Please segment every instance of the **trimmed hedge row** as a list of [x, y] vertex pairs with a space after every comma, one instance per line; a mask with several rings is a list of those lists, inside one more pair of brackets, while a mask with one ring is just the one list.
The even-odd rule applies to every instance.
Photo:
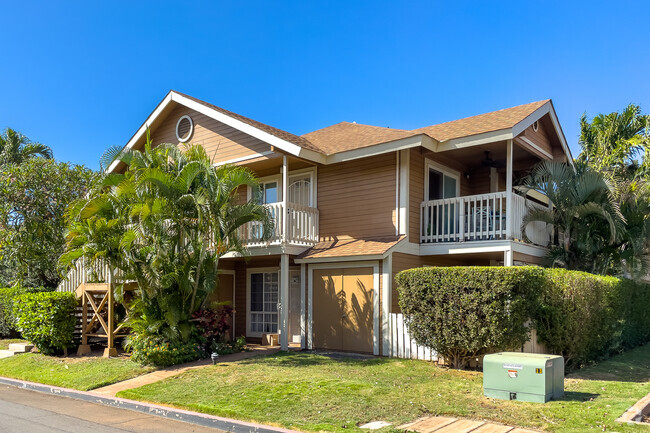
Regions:
[[78, 302], [74, 294], [65, 292], [52, 292], [50, 293], [40, 293], [24, 294], [17, 297], [14, 302], [13, 313], [15, 319], [16, 327], [23, 337], [31, 342], [43, 353], [47, 355], [56, 354], [72, 346], [76, 320], [75, 312]]
[[10, 287], [8, 288], [0, 288], [0, 338], [14, 337], [18, 335], [18, 333], [14, 325], [14, 318], [12, 312], [15, 298], [23, 294], [27, 293], [50, 292], [55, 290], [41, 287], [32, 288], [18, 287]]
[[538, 342], [546, 346], [550, 352], [563, 355], [569, 367], [574, 367], [650, 341], [650, 285], [611, 277], [601, 277], [582, 272], [533, 267], [428, 267], [408, 270], [399, 273], [396, 278], [402, 311], [414, 339], [420, 344], [432, 348], [457, 368], [462, 368], [470, 358], [494, 351], [519, 349], [527, 341], [529, 328], [536, 327]]

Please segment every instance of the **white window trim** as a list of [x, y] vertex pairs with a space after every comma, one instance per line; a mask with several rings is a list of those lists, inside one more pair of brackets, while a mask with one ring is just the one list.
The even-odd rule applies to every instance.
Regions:
[[[192, 118], [188, 115], [182, 115], [178, 120], [176, 124], [175, 131], [176, 137], [180, 143], [184, 143], [188, 142], [194, 131], [194, 124]], [[178, 129], [181, 122], [181, 121], [185, 119], [187, 119], [190, 123], [190, 128], [186, 138], [182, 138], [180, 137], [178, 133]]]
[[[278, 275], [278, 297], [280, 293], [280, 267], [263, 267], [261, 268], [251, 268], [247, 269], [246, 292], [246, 337], [262, 337], [264, 333], [262, 332], [251, 332], [251, 312], [250, 308], [251, 292], [251, 273], [267, 273], [276, 272]], [[280, 329], [279, 310], [278, 312], [278, 332]]]
[[308, 297], [307, 346], [309, 350], [313, 349], [313, 280], [314, 282], [313, 271], [316, 269], [356, 268], [364, 268], [371, 267], [373, 270], [373, 350], [373, 355], [379, 355], [380, 315], [381, 314], [379, 300], [380, 279], [379, 268], [379, 261], [358, 261], [360, 262], [337, 263], [309, 264], [307, 272], [308, 274]]
[[[282, 202], [282, 194], [283, 190], [282, 181], [282, 176], [279, 174], [275, 175], [267, 176], [257, 179], [260, 185], [268, 183], [276, 182], [278, 190], [278, 198], [277, 203]], [[249, 185], [247, 188], [247, 200], [251, 201], [252, 195], [252, 189]]]
[[423, 201], [429, 201], [429, 170], [433, 169], [436, 171], [440, 172], [444, 175], [454, 178], [456, 181], [456, 197], [460, 197], [460, 185], [461, 173], [458, 171], [445, 166], [427, 158], [425, 158], [424, 179], [424, 194]]

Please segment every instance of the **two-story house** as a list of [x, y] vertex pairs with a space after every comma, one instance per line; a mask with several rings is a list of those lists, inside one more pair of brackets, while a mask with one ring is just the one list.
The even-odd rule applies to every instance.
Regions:
[[[125, 146], [136, 150], [143, 146], [147, 127], [154, 143], [191, 143], [203, 145], [216, 165], [235, 164], [251, 168], [259, 178], [264, 200], [275, 220], [274, 237], [261, 243], [259, 227], [252, 223], [240, 231], [250, 250], [250, 257], [226, 256], [220, 262], [222, 272], [216, 298], [234, 304], [234, 334], [256, 342], [266, 334], [279, 334], [282, 349], [297, 343], [304, 347], [390, 355], [389, 316], [400, 311], [393, 276], [401, 270], [421, 266], [539, 264], [551, 234], [544, 225], [529, 225], [525, 237], [521, 230], [521, 220], [529, 207], [549, 205], [544, 196], [523, 196], [516, 187], [517, 181], [536, 163], [543, 160], [573, 161], [551, 100], [541, 101], [414, 130], [402, 130], [344, 122], [299, 136], [272, 127], [171, 90]], [[242, 200], [250, 197], [251, 191], [242, 191]], [[108, 170], [120, 170], [117, 163]]]

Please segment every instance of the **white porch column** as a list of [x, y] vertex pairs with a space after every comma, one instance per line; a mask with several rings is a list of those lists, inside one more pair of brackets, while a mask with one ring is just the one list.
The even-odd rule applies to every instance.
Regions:
[[306, 266], [304, 263], [300, 265], [300, 285], [301, 307], [300, 327], [301, 337], [301, 349], [307, 349], [307, 343], [306, 339], [307, 335], [306, 322]]
[[289, 341], [288, 324], [289, 302], [289, 254], [282, 254], [280, 264], [280, 306], [279, 310], [280, 326], [280, 342], [281, 350], [288, 350]]
[[381, 319], [382, 337], [382, 356], [389, 356], [391, 352], [390, 323], [390, 316], [392, 301], [392, 253], [386, 258], [382, 260], [382, 306]]
[[504, 266], [513, 266], [514, 264], [513, 257], [513, 253], [512, 248], [510, 248], [504, 251]]
[[507, 141], [506, 168], [506, 238], [511, 240], [513, 236], [512, 225], [512, 216], [513, 214], [512, 209], [513, 203], [512, 199], [513, 187], [513, 140], [511, 139]]
[[283, 154], [282, 179], [282, 214], [281, 227], [282, 231], [281, 240], [283, 244], [287, 242], [288, 226], [288, 219], [289, 211], [287, 207], [288, 193], [288, 167], [287, 156]]

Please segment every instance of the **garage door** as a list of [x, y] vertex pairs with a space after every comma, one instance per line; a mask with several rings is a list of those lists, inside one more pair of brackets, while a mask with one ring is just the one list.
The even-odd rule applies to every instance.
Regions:
[[356, 268], [317, 269], [313, 271], [313, 344], [315, 348], [359, 352], [373, 352], [373, 279], [373, 267], [364, 268]]

